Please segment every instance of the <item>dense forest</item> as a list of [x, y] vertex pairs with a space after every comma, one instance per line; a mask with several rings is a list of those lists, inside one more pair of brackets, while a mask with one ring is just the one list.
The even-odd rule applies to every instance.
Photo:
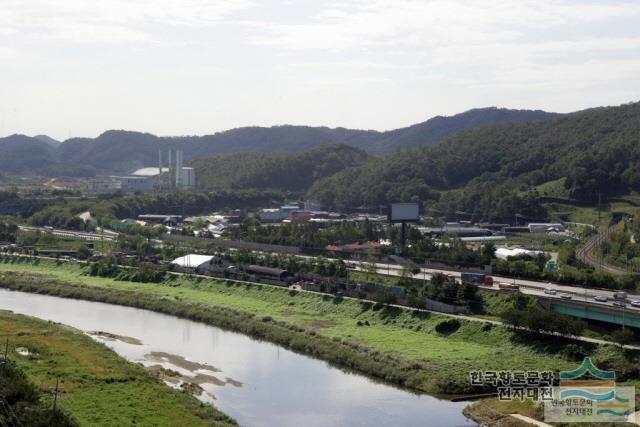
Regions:
[[346, 168], [363, 164], [369, 157], [364, 151], [344, 145], [327, 145], [289, 154], [241, 153], [209, 157], [195, 160], [191, 165], [195, 168], [199, 187], [205, 189], [243, 189], [247, 188], [262, 189], [272, 189], [291, 192], [305, 192], [317, 179], [332, 175]]
[[89, 176], [112, 173], [129, 173], [138, 168], [158, 165], [158, 150], [182, 148], [186, 162], [207, 156], [247, 152], [286, 153], [306, 150], [326, 144], [344, 144], [366, 151], [371, 154], [386, 154], [400, 147], [436, 143], [457, 132], [489, 124], [552, 119], [560, 115], [541, 111], [483, 108], [469, 111], [449, 117], [435, 117], [425, 122], [404, 128], [384, 132], [338, 128], [299, 126], [245, 127], [203, 136], [160, 137], [147, 133], [113, 130], [107, 131], [95, 138], [71, 138], [59, 144], [46, 136], [28, 137], [21, 135], [14, 135], [0, 139], [0, 170], [9, 174], [40, 174], [50, 176]]
[[588, 202], [596, 202], [599, 194], [609, 195], [624, 194], [640, 188], [640, 102], [616, 107], [600, 108], [567, 115], [555, 120], [496, 125], [467, 131], [453, 136], [443, 143], [401, 150], [382, 158], [372, 158], [364, 165], [347, 169], [335, 175], [316, 182], [308, 195], [330, 207], [346, 209], [362, 206], [374, 206], [395, 201], [426, 201], [426, 207], [449, 213], [466, 212], [475, 219], [496, 220], [507, 220], [518, 214], [532, 218], [543, 218], [547, 215], [539, 201], [536, 186], [563, 178], [566, 192], [570, 198]]

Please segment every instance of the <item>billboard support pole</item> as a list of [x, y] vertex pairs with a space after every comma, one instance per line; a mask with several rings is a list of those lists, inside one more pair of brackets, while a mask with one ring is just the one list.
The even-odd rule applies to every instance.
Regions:
[[401, 256], [404, 256], [406, 253], [405, 246], [406, 248], [406, 228], [407, 222], [402, 220], [401, 225]]

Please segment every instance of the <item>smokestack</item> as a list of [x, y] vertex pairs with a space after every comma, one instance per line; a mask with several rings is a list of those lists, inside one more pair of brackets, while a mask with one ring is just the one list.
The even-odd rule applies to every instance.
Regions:
[[158, 164], [159, 168], [158, 172], [158, 176], [156, 184], [158, 188], [161, 188], [162, 184], [162, 153], [161, 149], [159, 149], [158, 154], [159, 155], [158, 159], [159, 163]]
[[168, 179], [167, 177], [168, 188], [171, 188], [172, 186], [172, 171], [173, 167], [172, 162], [172, 152], [170, 148], [169, 147], [168, 154]]
[[180, 188], [181, 179], [181, 167], [180, 160], [181, 154], [180, 150], [176, 150], [176, 173], [175, 180], [176, 188]]

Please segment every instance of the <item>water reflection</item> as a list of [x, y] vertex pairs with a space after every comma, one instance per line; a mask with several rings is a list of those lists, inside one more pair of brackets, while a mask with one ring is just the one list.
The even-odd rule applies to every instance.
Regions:
[[[141, 346], [121, 340], [102, 340], [107, 345], [129, 360], [142, 363], [148, 366], [157, 365], [191, 376], [200, 376], [202, 390], [201, 399], [210, 401], [215, 395], [215, 405], [247, 426], [398, 426], [456, 426], [473, 425], [461, 413], [465, 403], [442, 401], [430, 396], [418, 396], [329, 366], [323, 362], [297, 354], [269, 343], [256, 341], [248, 337], [202, 324], [144, 310], [99, 303], [0, 290], [0, 308], [66, 324], [85, 331], [103, 331], [115, 336], [130, 337], [141, 341]], [[150, 354], [167, 354], [170, 358], [144, 358]], [[206, 382], [206, 375], [213, 375], [219, 381]], [[180, 364], [198, 368], [191, 371]]]

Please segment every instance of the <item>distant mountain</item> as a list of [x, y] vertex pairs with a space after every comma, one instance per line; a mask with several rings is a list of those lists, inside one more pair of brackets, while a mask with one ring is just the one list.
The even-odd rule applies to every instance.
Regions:
[[207, 189], [223, 188], [228, 189], [270, 189], [294, 192], [305, 192], [318, 179], [332, 175], [346, 168], [363, 164], [370, 156], [363, 151], [346, 145], [341, 144], [315, 147], [307, 150], [289, 154], [241, 153], [221, 155], [197, 159], [193, 161], [192, 165], [195, 169], [199, 187]]
[[60, 162], [66, 164], [81, 164], [93, 168], [99, 173], [125, 174], [145, 166], [156, 166], [158, 162], [158, 150], [167, 146], [163, 139], [147, 133], [112, 130], [105, 132], [96, 138], [74, 138], [64, 141], [58, 148], [57, 153]]
[[516, 213], [539, 218], [545, 215], [538, 198], [537, 187], [547, 184], [561, 185], [568, 197], [587, 202], [597, 201], [599, 194], [610, 196], [640, 191], [640, 102], [614, 107], [600, 108], [569, 114], [555, 120], [500, 124], [473, 129], [454, 135], [442, 143], [401, 150], [384, 157], [371, 158], [366, 164], [350, 168], [315, 183], [307, 195], [331, 207], [343, 209], [406, 201], [421, 201], [429, 208], [465, 212], [477, 219], [494, 220], [511, 220]]
[[523, 122], [554, 119], [562, 116], [561, 114], [545, 112], [540, 110], [519, 110], [492, 107], [488, 108], [474, 109], [450, 117], [438, 116], [421, 123], [404, 128], [381, 133], [378, 139], [366, 148], [368, 152], [376, 154], [385, 154], [401, 147], [411, 147], [435, 143], [443, 140], [456, 133], [471, 129], [494, 124], [507, 123], [519, 123]]
[[[297, 126], [245, 127], [203, 136], [161, 137], [145, 133], [117, 130], [110, 130], [95, 138], [72, 138], [58, 145], [50, 137], [40, 136], [32, 139], [40, 142], [45, 141], [49, 147], [55, 147], [55, 154], [49, 156], [49, 161], [39, 173], [56, 174], [67, 172], [79, 175], [129, 173], [137, 168], [158, 165], [158, 150], [165, 150], [164, 161], [167, 162], [166, 153], [167, 148], [182, 148], [185, 162], [207, 156], [247, 152], [286, 153], [301, 151], [328, 144], [342, 144], [361, 149], [371, 154], [379, 155], [391, 152], [401, 147], [414, 146], [438, 142], [457, 132], [476, 127], [498, 123], [553, 119], [559, 114], [538, 111], [497, 109], [492, 107], [472, 110], [450, 117], [436, 117], [420, 124], [401, 129], [384, 132], [338, 128]], [[32, 170], [26, 172], [34, 174], [38, 171]]]
[[4, 138], [0, 138], [0, 170], [5, 174], [36, 174], [55, 160], [55, 149], [47, 143], [35, 138], [16, 134]]
[[53, 147], [58, 147], [61, 143], [61, 142], [50, 137], [46, 135], [37, 135], [33, 137], [33, 138], [37, 139], [43, 142], [47, 143]]

